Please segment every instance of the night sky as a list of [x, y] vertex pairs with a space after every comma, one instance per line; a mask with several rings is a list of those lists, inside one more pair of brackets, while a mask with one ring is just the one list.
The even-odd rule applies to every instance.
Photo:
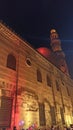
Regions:
[[37, 47], [44, 46], [48, 47], [50, 46], [50, 42], [49, 38], [50, 34], [50, 30], [53, 28], [55, 28], [59, 34], [60, 38], [62, 42], [62, 47], [66, 55], [67, 61], [69, 65], [72, 72], [73, 73], [73, 36], [73, 0], [0, 0], [0, 20], [1, 20], [5, 23], [11, 28], [18, 34], [23, 38], [29, 42], [34, 48], [39, 48]]

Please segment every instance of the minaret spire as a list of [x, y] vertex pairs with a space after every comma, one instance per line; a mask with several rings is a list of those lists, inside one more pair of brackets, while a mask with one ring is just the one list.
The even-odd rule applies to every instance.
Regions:
[[59, 38], [58, 34], [55, 29], [52, 29], [50, 32], [51, 45], [53, 52], [57, 51], [61, 51], [62, 50], [61, 46], [61, 42]]
[[60, 70], [66, 74], [68, 74], [69, 76], [67, 64], [66, 62], [65, 55], [61, 47], [61, 39], [60, 41], [59, 36], [55, 29], [52, 29], [50, 32], [50, 37], [51, 43], [50, 44], [52, 48], [53, 54], [55, 56], [54, 63]]

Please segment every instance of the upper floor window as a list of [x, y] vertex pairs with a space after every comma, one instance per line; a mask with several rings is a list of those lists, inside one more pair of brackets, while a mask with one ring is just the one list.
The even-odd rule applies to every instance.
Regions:
[[37, 81], [42, 82], [42, 76], [40, 70], [37, 70]]
[[11, 69], [16, 70], [16, 58], [11, 54], [9, 54], [7, 58], [7, 67], [9, 67]]
[[67, 86], [67, 91], [69, 97], [70, 95], [69, 90]]
[[56, 81], [56, 86], [58, 92], [59, 90], [59, 86], [58, 81]]
[[49, 76], [47, 74], [47, 85], [51, 87], [51, 81]]

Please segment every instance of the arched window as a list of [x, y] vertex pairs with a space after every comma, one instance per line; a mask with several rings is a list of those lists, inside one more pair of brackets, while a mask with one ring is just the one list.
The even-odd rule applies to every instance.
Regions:
[[47, 85], [51, 87], [51, 80], [47, 74]]
[[56, 88], [58, 92], [59, 90], [59, 85], [57, 80], [56, 82]]
[[42, 76], [40, 70], [37, 70], [37, 81], [42, 82]]
[[16, 70], [16, 58], [11, 54], [9, 54], [7, 58], [7, 67], [11, 69]]
[[69, 90], [68, 87], [66, 87], [67, 89], [68, 96], [70, 96]]

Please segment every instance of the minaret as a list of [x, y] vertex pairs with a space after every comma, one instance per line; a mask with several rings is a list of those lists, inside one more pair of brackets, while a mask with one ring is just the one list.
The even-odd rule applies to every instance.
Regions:
[[62, 50], [61, 46], [61, 42], [59, 38], [59, 36], [55, 29], [52, 29], [50, 32], [50, 37], [51, 43], [50, 44], [52, 48], [53, 53], [52, 54], [54, 55], [52, 55], [54, 59], [53, 60], [54, 62], [53, 63], [64, 73], [68, 75], [69, 75], [68, 69], [66, 61], [64, 52]]

